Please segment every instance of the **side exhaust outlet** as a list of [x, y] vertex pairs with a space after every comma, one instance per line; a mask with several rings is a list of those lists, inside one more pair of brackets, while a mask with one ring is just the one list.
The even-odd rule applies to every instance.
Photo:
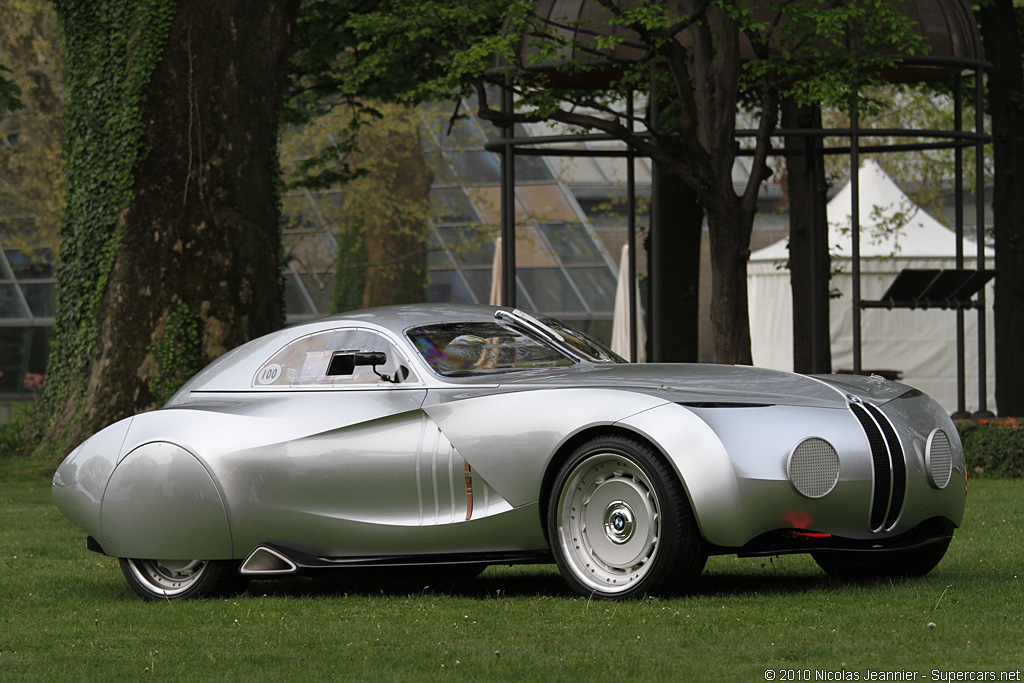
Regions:
[[298, 570], [298, 565], [280, 552], [267, 546], [260, 546], [253, 550], [240, 566], [239, 573], [243, 575], [259, 576], [291, 574]]

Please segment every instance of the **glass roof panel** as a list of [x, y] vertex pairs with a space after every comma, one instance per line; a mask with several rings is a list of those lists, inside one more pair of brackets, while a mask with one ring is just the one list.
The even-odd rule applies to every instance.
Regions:
[[436, 228], [445, 246], [451, 251], [457, 264], [472, 266], [491, 266], [494, 256], [494, 237], [487, 231], [478, 230], [473, 227], [440, 226]]
[[458, 182], [451, 169], [448, 156], [438, 150], [434, 151], [424, 151], [424, 157], [428, 166], [433, 173], [435, 182], [444, 183]]
[[435, 187], [430, 190], [431, 212], [431, 217], [433, 221], [448, 223], [475, 222], [479, 221], [479, 217], [469, 200], [464, 190], [460, 187]]
[[[501, 187], [486, 187], [476, 186], [466, 188], [467, 192], [483, 222], [490, 225], [500, 225], [501, 219]], [[517, 205], [517, 221], [521, 218], [519, 209]]]
[[626, 182], [626, 164], [624, 159], [612, 157], [595, 157], [594, 160], [608, 178], [612, 184], [619, 184], [624, 186]]
[[556, 176], [559, 180], [571, 184], [606, 184], [607, 180], [594, 159], [586, 157], [550, 157], [549, 161], [555, 170]]
[[519, 155], [515, 157], [515, 177], [517, 182], [522, 181], [548, 181], [552, 179], [552, 174], [547, 165], [541, 157], [537, 156], [527, 156]]
[[[482, 148], [486, 142], [484, 136], [474, 123], [473, 119], [464, 116], [466, 110], [463, 106], [459, 108], [463, 116], [451, 122], [450, 113], [444, 123], [444, 128], [440, 140], [442, 147], [446, 149], [461, 148]], [[449, 124], [451, 129], [449, 134], [448, 128]]]
[[428, 264], [431, 269], [450, 269], [452, 264], [445, 250], [446, 249], [435, 229], [429, 229], [427, 237]]
[[343, 215], [344, 192], [338, 191], [328, 190], [324, 191], [311, 192], [307, 195], [316, 212], [318, 212], [323, 223], [330, 229], [339, 223]]
[[6, 254], [0, 254], [0, 281], [14, 281], [14, 274], [11, 268], [9, 267], [7, 259], [5, 257]]
[[564, 264], [601, 264], [603, 260], [597, 246], [582, 224], [578, 223], [541, 223], [540, 228]]
[[553, 267], [557, 265], [553, 255], [548, 248], [533, 225], [518, 225], [516, 229], [516, 261], [517, 269], [522, 268]]
[[454, 152], [449, 155], [458, 176], [468, 182], [495, 183], [500, 182], [500, 171], [498, 163], [495, 157], [492, 153], [484, 151], [467, 151], [463, 152]]
[[517, 269], [517, 274], [520, 282], [529, 292], [537, 311], [557, 317], [560, 312], [575, 312], [584, 310], [583, 304], [572, 291], [568, 282], [560, 269], [556, 268], [535, 268], [525, 267]]
[[478, 303], [485, 304], [489, 303], [492, 278], [492, 269], [483, 270], [479, 269], [468, 269], [462, 271], [462, 274], [469, 285]]
[[304, 286], [309, 297], [312, 301], [315, 308], [315, 313], [319, 315], [328, 315], [331, 311], [331, 299], [333, 288], [333, 273], [325, 272], [305, 274], [300, 274], [299, 278]]
[[299, 235], [297, 240], [287, 242], [287, 257], [290, 264], [299, 272], [309, 272], [324, 271], [332, 268], [336, 259], [338, 248], [337, 239], [332, 235], [323, 231], [314, 233]]
[[542, 185], [531, 185], [517, 187], [517, 194], [531, 217], [539, 222], [574, 222], [580, 220], [575, 210], [564, 194], [560, 186], [556, 184], [546, 184]]
[[302, 286], [298, 280], [298, 276], [294, 273], [289, 271], [284, 273], [285, 285], [285, 308], [289, 315], [311, 315], [315, 313], [304, 293]]
[[45, 279], [54, 277], [54, 254], [48, 249], [39, 249], [31, 256], [16, 248], [4, 249], [4, 255], [12, 271], [7, 271], [6, 266], [0, 258], [0, 279], [9, 279], [13, 273], [14, 278], [21, 280], [30, 279]]
[[0, 285], [0, 318], [26, 318], [30, 317], [30, 313], [23, 303], [19, 292], [16, 285], [12, 283], [4, 283]]
[[478, 303], [459, 277], [458, 272], [453, 270], [439, 270], [431, 269], [429, 275], [429, 297], [432, 302], [467, 303]]
[[26, 339], [30, 328], [20, 327], [5, 327], [0, 329], [0, 392], [7, 394], [20, 391], [19, 381], [21, 374], [21, 369]]
[[41, 283], [22, 283], [21, 288], [30, 308], [32, 315], [36, 317], [46, 318], [55, 317], [55, 282], [43, 282]]
[[582, 267], [567, 268], [567, 273], [576, 285], [590, 310], [595, 311], [610, 313], [614, 310], [614, 298], [618, 281], [607, 266], [600, 267]]

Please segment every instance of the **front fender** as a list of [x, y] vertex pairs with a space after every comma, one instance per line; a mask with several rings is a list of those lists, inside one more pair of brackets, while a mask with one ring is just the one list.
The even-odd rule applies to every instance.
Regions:
[[192, 454], [179, 446], [164, 442], [153, 442], [140, 446], [129, 453], [118, 463], [104, 491], [101, 510], [102, 547], [109, 556], [169, 560], [204, 559], [231, 559], [232, 543], [226, 507], [219, 489], [204, 465]]
[[689, 410], [676, 404], [664, 404], [629, 417], [617, 423], [643, 435], [651, 442], [659, 446], [678, 475], [687, 493], [703, 537], [711, 544], [723, 546], [739, 546], [748, 540], [750, 533], [742, 513], [741, 491], [735, 469], [721, 440], [707, 424]]

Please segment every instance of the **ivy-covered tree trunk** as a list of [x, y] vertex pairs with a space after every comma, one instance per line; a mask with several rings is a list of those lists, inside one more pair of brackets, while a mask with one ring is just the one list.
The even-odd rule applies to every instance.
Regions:
[[1024, 128], [1019, 124], [1024, 117], [1024, 69], [1020, 34], [1024, 20], [1024, 11], [1009, 0], [995, 0], [981, 5], [980, 17], [986, 56], [994, 65], [988, 76], [988, 88], [994, 140], [993, 148], [995, 168], [993, 207], [997, 277], [995, 283], [994, 322], [996, 348], [1000, 351], [996, 358], [996, 403], [1000, 415], [1024, 416], [1024, 355], [1017, 351], [1024, 336], [1024, 171], [1019, 166], [1024, 150]]
[[47, 383], [35, 428], [43, 438], [41, 454], [57, 456], [107, 424], [137, 412], [156, 408], [191, 374], [232, 347], [278, 327], [283, 323], [278, 202], [277, 123], [287, 50], [300, 1], [111, 0], [101, 3], [54, 1], [66, 37], [68, 126], [66, 143], [68, 200], [58, 273], [58, 317], [52, 343]]

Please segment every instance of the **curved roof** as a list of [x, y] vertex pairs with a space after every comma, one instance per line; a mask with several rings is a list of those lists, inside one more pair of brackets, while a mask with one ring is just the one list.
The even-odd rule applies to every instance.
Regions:
[[[555, 33], [566, 39], [569, 46], [562, 49], [559, 56], [566, 61], [576, 59], [598, 65], [607, 61], [608, 68], [572, 74], [563, 74], [554, 80], [558, 86], [597, 87], [606, 85], [617, 74], [611, 62], [637, 60], [644, 52], [638, 47], [639, 39], [635, 33], [611, 20], [611, 12], [598, 0], [539, 0], [535, 13], [550, 24]], [[908, 57], [898, 67], [886, 71], [885, 76], [892, 81], [911, 81], [949, 78], [959, 72], [970, 62], [980, 62], [982, 54], [973, 13], [961, 0], [893, 0], [895, 5], [912, 21], [928, 46], [925, 55]], [[538, 52], [527, 35], [520, 46], [517, 56], [520, 67], [546, 71], [557, 65], [553, 63], [542, 65], [530, 64]], [[623, 39], [611, 49], [596, 48], [598, 37], [613, 36]], [[751, 0], [767, 20], [773, 16], [766, 0]], [[621, 0], [620, 6], [627, 9], [640, 6], [643, 0]], [[740, 49], [744, 57], [754, 56], [748, 42], [742, 40]]]

